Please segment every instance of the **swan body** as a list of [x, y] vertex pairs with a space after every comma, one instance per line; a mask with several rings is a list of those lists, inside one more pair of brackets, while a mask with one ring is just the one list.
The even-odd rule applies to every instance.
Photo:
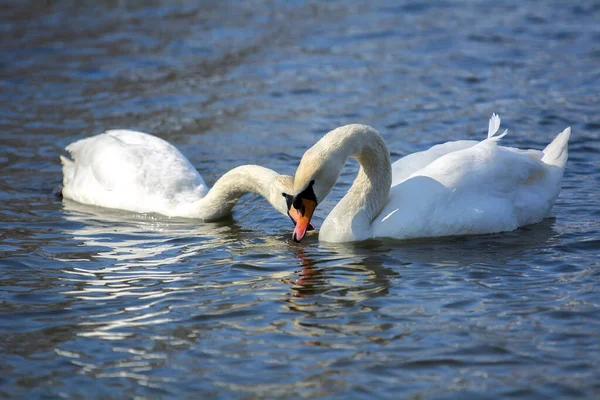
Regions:
[[235, 168], [223, 175], [210, 190], [201, 176], [186, 158], [173, 145], [162, 139], [146, 133], [128, 130], [109, 130], [104, 133], [74, 142], [66, 148], [73, 160], [61, 156], [63, 167], [63, 197], [82, 203], [143, 213], [153, 212], [169, 216], [196, 218], [208, 221], [218, 219], [230, 214], [233, 207], [242, 195], [249, 192], [257, 193], [263, 196], [281, 213], [287, 214], [286, 200], [281, 194], [292, 190], [292, 178], [256, 165], [246, 165]]
[[[320, 240], [331, 242], [347, 242], [376, 238], [390, 238], [403, 239], [492, 233], [512, 230], [524, 225], [536, 223], [547, 217], [558, 195], [567, 158], [570, 128], [565, 129], [543, 150], [524, 150], [500, 146], [499, 141], [506, 133], [496, 136], [501, 119], [493, 114], [487, 139], [480, 141], [466, 140], [445, 143], [405, 157], [390, 165], [387, 147], [376, 130], [365, 125], [348, 125], [331, 131], [305, 153], [297, 170], [294, 182], [294, 206], [301, 215], [305, 204], [303, 222], [310, 221], [312, 204], [304, 199], [313, 196], [316, 204], [325, 198], [335, 183], [348, 157], [354, 157], [361, 163], [358, 175], [348, 193], [336, 206], [322, 224], [319, 235]], [[294, 232], [294, 239], [301, 240], [304, 235], [300, 221]]]

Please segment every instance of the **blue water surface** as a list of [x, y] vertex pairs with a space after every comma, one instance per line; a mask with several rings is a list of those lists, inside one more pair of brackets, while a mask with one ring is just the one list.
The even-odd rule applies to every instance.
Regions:
[[[596, 398], [600, 396], [600, 198], [600, 3], [596, 1], [501, 2], [492, 0], [400, 2], [218, 1], [29, 1], [4, 1], [0, 7], [0, 398], [321, 398], [500, 399]], [[349, 123], [367, 123], [382, 132], [394, 159], [448, 140], [484, 138], [491, 113], [499, 113], [508, 132], [505, 145], [541, 149], [567, 126], [572, 126], [569, 159], [554, 218], [505, 234], [404, 242], [378, 241], [341, 245], [320, 244], [314, 234], [298, 245], [291, 241], [291, 223], [256, 195], [243, 198], [230, 220], [208, 223], [90, 207], [55, 198], [52, 194], [63, 178], [58, 156], [69, 142], [113, 128], [139, 129], [162, 137], [179, 147], [210, 184], [234, 166], [255, 162], [292, 176], [304, 151], [330, 129]], [[317, 226], [351, 185], [358, 165], [350, 161], [338, 184], [317, 212]]]

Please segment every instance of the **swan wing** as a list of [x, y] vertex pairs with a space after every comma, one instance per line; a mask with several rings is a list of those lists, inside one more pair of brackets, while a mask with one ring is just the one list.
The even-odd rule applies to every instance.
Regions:
[[79, 202], [106, 207], [123, 209], [140, 212], [153, 211], [169, 215], [168, 210], [184, 202], [190, 202], [203, 197], [208, 192], [204, 180], [187, 159], [173, 146], [162, 139], [145, 133], [128, 130], [111, 130], [102, 134], [77, 141], [67, 146], [66, 150], [70, 153], [72, 161], [62, 157], [63, 165], [63, 195]]
[[[389, 201], [373, 223], [373, 233], [375, 237], [409, 238], [477, 234], [514, 230], [519, 226], [538, 222], [547, 216], [559, 192], [564, 164], [548, 162], [545, 158], [547, 151], [523, 150], [499, 146], [497, 137], [491, 137], [481, 142], [442, 155], [391, 188]], [[568, 137], [560, 144], [566, 148]]]
[[452, 141], [432, 146], [432, 147], [424, 151], [412, 153], [403, 157], [392, 164], [392, 186], [395, 186], [403, 181], [416, 172], [422, 169], [437, 159], [449, 153], [471, 147], [479, 143], [479, 141], [471, 140], [461, 140], [459, 141]]
[[[451, 141], [433, 146], [427, 150], [410, 154], [400, 159], [391, 165], [393, 174], [392, 186], [397, 185], [419, 170], [441, 157], [449, 153], [469, 148], [481, 142], [474, 140], [460, 140], [458, 141]], [[496, 135], [500, 127], [501, 119], [497, 114], [492, 114], [488, 124], [488, 129], [487, 138], [497, 141], [507, 135], [507, 129], [501, 135]]]

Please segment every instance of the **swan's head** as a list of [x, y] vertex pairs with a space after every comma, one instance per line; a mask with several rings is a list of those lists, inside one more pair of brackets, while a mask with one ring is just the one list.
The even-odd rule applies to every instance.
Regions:
[[307, 230], [312, 226], [310, 222], [317, 205], [325, 199], [337, 181], [345, 163], [346, 159], [335, 151], [331, 151], [331, 147], [322, 146], [322, 141], [320, 141], [305, 153], [298, 167], [294, 180], [294, 187], [292, 192], [288, 214], [296, 223], [292, 238], [298, 242], [302, 240], [305, 235]]
[[[296, 225], [300, 217], [300, 215], [293, 210], [291, 208], [293, 196], [289, 194], [293, 191], [293, 177], [286, 175], [278, 175], [270, 186], [271, 188], [268, 201], [273, 205], [275, 209], [283, 214], [287, 214], [296, 227]], [[306, 230], [312, 230], [315, 228], [310, 222]]]

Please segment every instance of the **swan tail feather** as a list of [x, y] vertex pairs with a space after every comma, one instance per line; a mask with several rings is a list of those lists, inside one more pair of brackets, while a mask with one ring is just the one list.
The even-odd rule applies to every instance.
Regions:
[[565, 165], [568, 158], [568, 143], [570, 136], [571, 132], [571, 128], [569, 127], [562, 132], [543, 150], [543, 154], [542, 161], [547, 164], [554, 165], [559, 167], [564, 168]]
[[508, 132], [507, 128], [502, 134], [501, 134], [497, 136], [494, 136], [498, 131], [500, 127], [501, 119], [497, 114], [493, 113], [492, 116], [489, 121], [487, 138], [489, 139], [498, 140], [504, 137]]

